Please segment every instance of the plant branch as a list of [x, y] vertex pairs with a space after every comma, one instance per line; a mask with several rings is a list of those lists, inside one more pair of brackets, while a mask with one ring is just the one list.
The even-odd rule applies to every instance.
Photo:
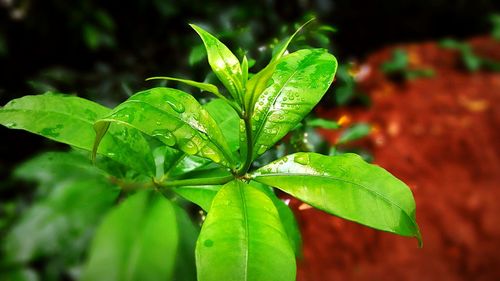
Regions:
[[155, 185], [159, 187], [165, 187], [163, 188], [182, 186], [186, 186], [209, 185], [221, 185], [226, 183], [234, 179], [234, 175], [230, 175], [228, 176], [221, 177], [205, 178], [196, 178], [190, 179], [174, 180], [159, 182], [155, 182]]
[[245, 124], [246, 142], [246, 157], [245, 161], [240, 167], [237, 172], [237, 175], [240, 176], [244, 175], [249, 169], [251, 165], [253, 158], [253, 143], [252, 136], [251, 117], [251, 113], [250, 111], [246, 111], [246, 113], [243, 119]]

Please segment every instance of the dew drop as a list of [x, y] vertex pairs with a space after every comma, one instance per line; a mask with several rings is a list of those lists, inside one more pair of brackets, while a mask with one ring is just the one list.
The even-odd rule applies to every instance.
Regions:
[[211, 148], [207, 146], [205, 146], [201, 151], [202, 155], [213, 160], [214, 162], [218, 163], [222, 160], [221, 159], [218, 153]]
[[262, 145], [261, 145], [258, 150], [257, 152], [258, 154], [262, 154], [266, 152], [268, 148], [268, 146]]
[[197, 153], [198, 151], [198, 146], [192, 141], [187, 141], [183, 146], [183, 150], [187, 153], [191, 155], [193, 155]]
[[168, 146], [174, 146], [176, 143], [176, 139], [174, 135], [169, 131], [167, 130], [160, 129], [158, 130], [154, 130], [151, 135], [154, 137], [158, 138], [161, 141]]
[[203, 245], [206, 247], [212, 247], [214, 243], [212, 240], [208, 239], [204, 241]]
[[178, 113], [184, 113], [185, 109], [183, 105], [179, 103], [176, 103], [170, 100], [165, 101], [170, 105], [172, 109]]
[[309, 155], [305, 154], [300, 154], [296, 156], [295, 155], [294, 161], [299, 164], [306, 165], [308, 165], [310, 161], [309, 159]]

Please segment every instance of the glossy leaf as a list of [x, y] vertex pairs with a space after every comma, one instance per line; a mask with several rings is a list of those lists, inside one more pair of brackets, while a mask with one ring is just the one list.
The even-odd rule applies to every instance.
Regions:
[[279, 45], [275, 47], [273, 51], [273, 55], [271, 60], [270, 63], [272, 63], [278, 60], [283, 56], [287, 49], [289, 45], [297, 34], [306, 26], [310, 23], [315, 20], [315, 18], [311, 18], [297, 29], [290, 37], [282, 41]]
[[241, 65], [242, 71], [242, 84], [243, 88], [245, 88], [246, 83], [248, 79], [248, 71], [249, 67], [248, 60], [246, 56], [246, 54], [243, 58]]
[[82, 280], [117, 280], [121, 281], [128, 280], [170, 280], [173, 273], [178, 244], [178, 231], [175, 211], [171, 203], [160, 194], [144, 191], [133, 195], [125, 200], [122, 204], [108, 214], [98, 229], [93, 242], [88, 262], [84, 270]]
[[[110, 109], [88, 100], [73, 96], [51, 93], [47, 93], [42, 95], [28, 96], [13, 100], [0, 109], [0, 124], [12, 129], [22, 129], [62, 143], [87, 150], [92, 150], [95, 134], [93, 124], [97, 118], [110, 112]], [[148, 144], [138, 132], [125, 128], [111, 128], [109, 134], [103, 140], [98, 152], [118, 162], [135, 169], [140, 172], [151, 175], [154, 167]]]
[[203, 186], [187, 186], [173, 187], [172, 190], [179, 195], [185, 199], [201, 207], [204, 211], [208, 212], [210, 211], [210, 207], [214, 198], [221, 187], [220, 185], [207, 185]]
[[261, 93], [269, 86], [268, 83], [276, 68], [277, 63], [276, 61], [269, 64], [264, 68], [256, 74], [249, 79], [246, 84], [246, 92], [244, 98], [244, 103], [247, 108], [253, 110], [253, 107]]
[[253, 108], [254, 104], [255, 104], [257, 99], [260, 95], [266, 88], [268, 86], [268, 82], [275, 70], [278, 60], [282, 58], [287, 50], [288, 46], [297, 34], [307, 25], [315, 19], [312, 18], [297, 29], [295, 33], [275, 47], [272, 58], [269, 64], [264, 68], [252, 77], [248, 82], [246, 86], [246, 93], [244, 98], [244, 102], [247, 108]]
[[221, 97], [221, 95], [217, 87], [214, 85], [207, 83], [192, 81], [193, 80], [182, 79], [170, 77], [166, 77], [160, 76], [162, 77], [153, 77], [146, 79], [146, 81], [153, 80], [161, 80], [159, 79], [175, 81], [187, 84], [188, 85], [198, 88], [201, 90], [209, 92], [214, 94], [219, 97]]
[[276, 195], [273, 188], [259, 182], [251, 181], [250, 184], [254, 187], [262, 191], [271, 199], [279, 214], [280, 219], [286, 233], [289, 239], [290, 244], [294, 252], [297, 257], [301, 256], [302, 239], [299, 227], [294, 215], [292, 211], [287, 204]]
[[209, 213], [203, 225], [196, 247], [196, 259], [199, 281], [224, 280], [295, 280], [295, 258], [286, 234], [281, 224], [279, 215], [271, 200], [262, 192], [239, 181], [232, 181], [222, 187], [214, 199]]
[[204, 107], [209, 113], [217, 123], [221, 130], [232, 152], [233, 151], [237, 151], [239, 148], [239, 125], [240, 119], [236, 111], [226, 102], [220, 99], [215, 99], [204, 105]]
[[243, 93], [242, 78], [242, 71], [239, 60], [236, 57], [226, 46], [215, 37], [201, 28], [193, 24], [189, 25], [197, 32], [203, 41], [204, 44], [207, 51], [208, 61], [214, 73], [230, 93], [235, 100], [239, 100]]
[[182, 177], [191, 172], [196, 171], [211, 169], [215, 166], [220, 168], [220, 166], [214, 164], [211, 160], [195, 156], [185, 154], [176, 161], [166, 175], [170, 178], [177, 178]]
[[301, 121], [312, 109], [320, 100], [327, 90], [333, 79], [337, 66], [336, 58], [323, 50], [319, 49], [305, 49], [288, 55], [279, 60], [270, 81], [270, 84], [258, 98], [252, 116], [252, 131], [254, 150], [254, 158], [262, 154], [283, 137]]
[[[113, 111], [96, 122], [95, 127], [98, 135], [105, 133], [107, 124], [114, 123], [126, 125], [137, 129], [146, 134], [156, 138], [166, 145], [174, 147], [190, 155], [196, 155], [210, 159], [217, 163], [233, 167], [235, 166], [234, 156], [228, 146], [219, 127], [207, 111], [190, 95], [181, 91], [169, 88], [154, 88], [136, 94], [123, 103], [117, 106]], [[99, 139], [96, 140], [96, 148], [99, 144]]]
[[174, 169], [179, 165], [179, 163], [183, 161], [186, 154], [183, 152], [167, 146], [161, 146], [154, 149], [153, 153], [155, 161], [156, 169], [156, 178], [161, 179], [167, 174]]
[[314, 153], [296, 153], [280, 159], [255, 171], [251, 176], [254, 180], [280, 189], [317, 208], [334, 215], [366, 225], [370, 227], [402, 235], [416, 237], [421, 243], [421, 238], [415, 218], [415, 203], [410, 189], [402, 182], [380, 167], [365, 162], [356, 154], [346, 154], [339, 156], [325, 156]]

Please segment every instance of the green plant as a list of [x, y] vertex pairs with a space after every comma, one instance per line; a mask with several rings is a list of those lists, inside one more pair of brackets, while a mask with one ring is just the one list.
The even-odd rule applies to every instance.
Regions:
[[443, 48], [455, 50], [459, 52], [462, 65], [470, 72], [475, 72], [482, 69], [493, 71], [500, 71], [500, 63], [491, 59], [479, 56], [480, 55], [475, 54], [472, 48], [469, 44], [465, 42], [461, 42], [453, 39], [444, 39], [439, 42], [439, 45]]
[[408, 54], [405, 50], [401, 49], [397, 49], [393, 51], [392, 58], [381, 65], [381, 71], [390, 77], [396, 79], [411, 80], [422, 77], [433, 77], [435, 73], [433, 69], [415, 69], [410, 67], [410, 63]]
[[347, 64], [340, 64], [336, 76], [334, 95], [335, 103], [340, 106], [343, 106], [348, 104], [356, 102], [360, 103], [364, 105], [369, 105], [370, 101], [368, 96], [358, 90], [356, 85], [356, 81], [354, 77], [351, 73], [351, 68], [354, 66]]
[[[82, 274], [82, 280], [165, 280], [185, 274], [194, 245], [189, 225], [181, 198], [195, 203], [208, 213], [197, 238], [195, 253], [198, 280], [295, 280], [295, 258], [300, 252], [300, 235], [291, 210], [273, 192], [277, 188], [325, 212], [377, 229], [405, 236], [416, 237], [421, 245], [421, 238], [415, 218], [415, 203], [410, 190], [405, 184], [380, 167], [366, 163], [356, 154], [332, 156], [301, 152], [285, 156], [260, 168], [251, 167], [254, 160], [271, 148], [303, 119], [321, 99], [333, 80], [337, 66], [336, 58], [323, 49], [303, 49], [289, 54], [285, 52], [293, 36], [277, 46], [268, 65], [255, 74], [249, 73], [246, 56], [240, 62], [232, 52], [215, 37], [196, 25], [192, 25], [204, 43], [211, 68], [224, 87], [224, 91], [211, 84], [167, 77], [214, 94], [218, 97], [203, 106], [189, 93], [170, 88], [155, 88], [139, 92], [112, 109], [75, 96], [49, 93], [12, 100], [0, 110], [0, 123], [9, 128], [26, 130], [91, 153], [95, 166], [91, 166], [82, 159], [70, 160], [69, 155], [55, 157], [61, 165], [75, 165], [86, 173], [73, 177], [73, 183], [86, 185], [86, 179], [103, 182], [93, 198], [102, 200], [98, 192], [105, 192], [109, 200], [100, 207], [104, 210], [111, 207], [109, 202], [117, 199], [121, 203], [109, 211], [96, 231], [88, 259]], [[63, 210], [73, 210], [79, 206], [65, 206]], [[97, 221], [93, 217], [83, 225]]]
[[500, 14], [492, 14], [489, 16], [490, 20], [491, 24], [492, 24], [491, 37], [496, 40], [500, 40]]

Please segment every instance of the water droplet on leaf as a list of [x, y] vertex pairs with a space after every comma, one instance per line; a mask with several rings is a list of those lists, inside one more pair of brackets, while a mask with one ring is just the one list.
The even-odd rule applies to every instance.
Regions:
[[183, 105], [179, 103], [174, 102], [170, 100], [165, 101], [172, 107], [172, 109], [178, 113], [184, 113], [185, 109]]
[[204, 241], [203, 245], [206, 247], [212, 247], [214, 243], [212, 240], [208, 239]]
[[257, 152], [259, 155], [265, 153], [267, 151], [268, 147], [269, 146], [261, 145], [258, 150]]
[[193, 155], [197, 153], [198, 151], [198, 146], [192, 141], [187, 141], [182, 147], [185, 152], [191, 155]]
[[157, 138], [164, 143], [169, 146], [174, 146], [176, 143], [176, 139], [175, 137], [170, 131], [166, 130], [155, 130], [152, 132], [152, 136]]
[[306, 165], [308, 165], [310, 161], [309, 159], [309, 155], [305, 154], [300, 154], [296, 156], [295, 155], [294, 161], [299, 164]]
[[207, 146], [204, 146], [201, 151], [202, 155], [213, 160], [214, 162], [219, 163], [221, 159], [219, 155], [216, 151], [211, 148]]

